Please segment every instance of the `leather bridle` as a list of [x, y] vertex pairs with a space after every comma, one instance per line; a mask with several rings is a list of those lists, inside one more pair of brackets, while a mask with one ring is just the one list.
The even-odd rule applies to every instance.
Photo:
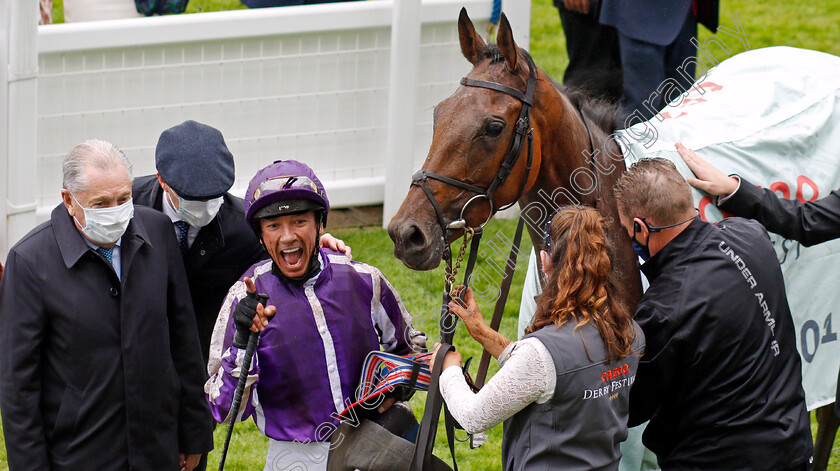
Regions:
[[[530, 111], [536, 86], [536, 66], [528, 53], [522, 50], [529, 67], [529, 75], [525, 92], [497, 83], [463, 77], [460, 83], [465, 86], [485, 88], [509, 95], [519, 100], [523, 104], [515, 124], [514, 134], [498, 173], [489, 186], [485, 188], [421, 169], [412, 176], [412, 184], [421, 187], [434, 208], [441, 231], [442, 242], [444, 246], [443, 259], [447, 262], [446, 279], [443, 300], [444, 311], [451, 298], [450, 292], [467, 243], [471, 240], [470, 254], [464, 276], [464, 285], [467, 285], [475, 263], [483, 228], [496, 211], [505, 209], [516, 203], [524, 192], [530, 173], [533, 157], [533, 130], [531, 126]], [[454, 468], [458, 469], [454, 457], [454, 433], [455, 423], [442, 401], [438, 382], [446, 352], [453, 349], [452, 345], [457, 317], [447, 311], [440, 316], [441, 344], [433, 370], [423, 418], [421, 422], [411, 468], [412, 471], [424, 471], [431, 459], [440, 411], [444, 407], [447, 437]], [[430, 178], [475, 194], [462, 206], [458, 219], [448, 222], [426, 181]], [[516, 197], [504, 207], [496, 208], [495, 193], [505, 182], [519, 160], [526, 138], [528, 142], [528, 150], [525, 174]], [[465, 217], [466, 210], [471, 203], [482, 199], [486, 200], [490, 208], [487, 219], [477, 227], [468, 226]], [[458, 254], [455, 272], [452, 268], [452, 255], [447, 236], [448, 230], [465, 230], [464, 241]], [[516, 256], [524, 220], [520, 218], [510, 258], [516, 266]], [[507, 293], [507, 288], [499, 300], [503, 309]], [[512, 279], [512, 268], [507, 277]]]
[[[533, 130], [531, 126], [530, 114], [536, 83], [536, 67], [531, 57], [523, 50], [529, 69], [529, 75], [525, 92], [497, 83], [463, 77], [460, 82], [463, 86], [484, 88], [504, 93], [517, 99], [523, 104], [515, 124], [514, 134], [498, 173], [489, 186], [485, 188], [421, 169], [412, 176], [412, 184], [421, 187], [432, 205], [441, 228], [444, 247], [444, 260], [451, 257], [447, 241], [447, 231], [469, 228], [465, 219], [465, 212], [472, 202], [484, 199], [488, 202], [490, 209], [487, 219], [473, 230], [483, 228], [495, 212], [506, 209], [516, 203], [523, 193], [529, 177], [533, 156]], [[427, 183], [430, 178], [475, 194], [461, 208], [459, 218], [448, 222]], [[517, 195], [510, 203], [497, 209], [495, 198], [496, 190], [504, 184], [518, 161], [526, 138], [528, 142], [528, 150], [526, 172]]]

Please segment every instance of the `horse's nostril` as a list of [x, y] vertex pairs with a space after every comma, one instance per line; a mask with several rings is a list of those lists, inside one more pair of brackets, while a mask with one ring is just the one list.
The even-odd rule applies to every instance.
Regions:
[[425, 236], [419, 227], [415, 225], [412, 225], [408, 228], [406, 240], [408, 246], [416, 248], [425, 247], [426, 243], [426, 238]]

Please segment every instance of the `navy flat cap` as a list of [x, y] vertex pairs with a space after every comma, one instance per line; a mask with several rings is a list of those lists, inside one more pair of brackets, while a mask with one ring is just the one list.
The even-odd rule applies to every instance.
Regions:
[[156, 169], [166, 183], [181, 197], [188, 200], [206, 200], [220, 197], [232, 187], [235, 177], [233, 156], [227, 147], [220, 131], [212, 127], [190, 120], [166, 130], [162, 133], [157, 144], [155, 157]]

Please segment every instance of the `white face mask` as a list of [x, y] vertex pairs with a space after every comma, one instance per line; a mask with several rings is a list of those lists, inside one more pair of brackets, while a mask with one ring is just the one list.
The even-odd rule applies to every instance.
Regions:
[[[116, 243], [124, 234], [134, 213], [133, 198], [119, 206], [103, 208], [86, 208], [82, 206], [76, 198], [71, 194], [76, 203], [83, 209], [86, 221], [86, 225], [81, 229], [87, 238], [96, 243], [104, 245], [108, 245]], [[81, 225], [74, 215], [74, 219], [80, 227]]]
[[197, 228], [203, 227], [210, 223], [215, 217], [222, 206], [224, 197], [220, 197], [206, 201], [186, 200], [178, 195], [178, 208], [176, 212], [181, 218], [191, 226]]

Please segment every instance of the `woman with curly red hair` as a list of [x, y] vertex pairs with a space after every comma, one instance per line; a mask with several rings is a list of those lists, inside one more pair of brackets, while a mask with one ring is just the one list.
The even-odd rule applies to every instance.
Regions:
[[460, 353], [450, 351], [444, 360], [440, 381], [441, 392], [453, 416], [468, 433], [486, 430], [505, 420], [502, 456], [504, 470], [554, 469], [573, 470], [617, 470], [620, 456], [619, 444], [627, 435], [629, 393], [644, 345], [644, 336], [632, 318], [630, 309], [620, 303], [619, 286], [612, 270], [603, 219], [594, 208], [568, 206], [560, 209], [549, 225], [550, 252], [541, 252], [543, 268], [547, 276], [543, 294], [537, 299], [537, 312], [523, 339], [512, 343], [485, 323], [471, 290], [465, 292], [464, 303], [452, 302], [449, 307], [463, 320], [471, 336], [483, 345], [498, 361], [500, 369], [478, 393], [471, 392], [462, 374]]

